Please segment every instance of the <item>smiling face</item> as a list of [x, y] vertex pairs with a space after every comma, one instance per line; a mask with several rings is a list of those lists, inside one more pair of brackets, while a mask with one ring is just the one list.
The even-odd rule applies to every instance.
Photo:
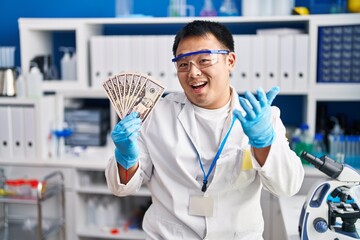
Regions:
[[[216, 109], [222, 107], [229, 101], [231, 92], [230, 91], [230, 72], [233, 68], [235, 63], [235, 54], [232, 51], [228, 54], [218, 54], [218, 60], [214, 65], [201, 69], [197, 68], [194, 64], [190, 63], [190, 72], [178, 72], [178, 77], [181, 85], [189, 101], [195, 105], [203, 108], [212, 109]], [[203, 36], [193, 36], [185, 38], [180, 41], [176, 52], [176, 56], [187, 53], [202, 50], [218, 50], [223, 49], [227, 50], [211, 33]]]

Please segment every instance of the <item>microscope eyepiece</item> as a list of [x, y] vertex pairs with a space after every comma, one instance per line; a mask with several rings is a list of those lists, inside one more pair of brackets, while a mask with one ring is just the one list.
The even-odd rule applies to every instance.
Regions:
[[312, 164], [318, 169], [330, 177], [335, 179], [339, 176], [343, 169], [343, 164], [341, 164], [330, 158], [326, 156], [325, 155], [319, 158], [305, 151], [304, 150], [301, 154], [301, 158], [302, 158]]

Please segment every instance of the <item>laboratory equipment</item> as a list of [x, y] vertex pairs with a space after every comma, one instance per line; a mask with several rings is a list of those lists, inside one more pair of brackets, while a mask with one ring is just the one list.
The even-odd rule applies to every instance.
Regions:
[[116, 0], [115, 5], [116, 11], [115, 13], [116, 17], [128, 17], [132, 15], [133, 11], [133, 0]]
[[301, 157], [312, 164], [318, 169], [331, 178], [327, 181], [314, 184], [309, 192], [301, 212], [299, 223], [299, 233], [302, 240], [317, 239], [317, 240], [338, 239], [344, 240], [351, 239], [360, 239], [355, 223], [360, 218], [359, 199], [359, 194], [360, 176], [356, 170], [348, 166], [337, 162], [325, 155], [319, 158], [303, 150]]
[[194, 11], [195, 13], [194, 6], [192, 5], [187, 5], [186, 0], [170, 0], [168, 8], [168, 16], [173, 17], [181, 17], [190, 16], [194, 16]]
[[239, 12], [234, 1], [232, 0], [223, 0], [223, 1], [220, 7], [219, 12], [219, 16], [238, 16], [239, 14]]
[[200, 12], [200, 16], [216, 16], [217, 14], [217, 13], [213, 5], [213, 4], [212, 0], [204, 0], [204, 4], [203, 7]]

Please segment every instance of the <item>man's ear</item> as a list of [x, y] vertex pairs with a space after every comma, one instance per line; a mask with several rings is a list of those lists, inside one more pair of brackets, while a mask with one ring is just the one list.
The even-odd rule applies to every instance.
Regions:
[[230, 52], [227, 57], [227, 65], [229, 66], [229, 70], [231, 70], [235, 67], [236, 57], [236, 56], [234, 52]]

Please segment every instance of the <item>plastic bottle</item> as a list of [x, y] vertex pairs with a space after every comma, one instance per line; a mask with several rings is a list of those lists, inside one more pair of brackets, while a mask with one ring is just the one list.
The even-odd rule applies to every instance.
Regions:
[[18, 74], [16, 81], [16, 96], [20, 98], [22, 98], [26, 97], [26, 91], [25, 78], [21, 72], [21, 68], [17, 68]]
[[27, 96], [30, 98], [40, 98], [42, 95], [42, 87], [41, 85], [43, 80], [43, 76], [40, 70], [35, 62], [32, 62], [30, 72], [27, 74], [26, 79]]
[[200, 12], [200, 16], [216, 16], [217, 14], [217, 13], [214, 7], [213, 8], [213, 4], [212, 0], [204, 0], [204, 4], [202, 10]]
[[297, 144], [299, 144], [300, 140], [301, 131], [300, 128], [296, 128], [291, 137], [291, 142], [290, 146], [293, 151], [295, 151]]
[[335, 123], [335, 124], [333, 128], [328, 136], [329, 144], [329, 149], [330, 157], [334, 159], [339, 162], [342, 162], [344, 158], [344, 146], [345, 142], [343, 135], [343, 131], [341, 127], [340, 126], [338, 119], [336, 117], [332, 117], [329, 119]]
[[[60, 51], [63, 51], [64, 53], [63, 57], [61, 59], [61, 79], [64, 80], [75, 80], [74, 73], [74, 60], [71, 59], [71, 57], [70, 53], [72, 48], [70, 47], [60, 47]], [[75, 63], [76, 65], [76, 61], [75, 59]], [[76, 60], [76, 55], [75, 58]]]
[[320, 157], [326, 154], [326, 148], [324, 142], [324, 135], [321, 133], [317, 133], [314, 138], [312, 154], [318, 157]]
[[96, 203], [94, 197], [90, 197], [87, 199], [86, 208], [87, 217], [86, 224], [89, 226], [95, 226], [96, 216]]
[[107, 212], [107, 206], [105, 202], [100, 200], [99, 200], [97, 205], [96, 208], [95, 214], [96, 216], [96, 226], [101, 227], [99, 228], [106, 227], [107, 227], [108, 222], [107, 217], [108, 219]]
[[76, 80], [77, 78], [77, 56], [75, 50], [74, 51], [71, 56], [69, 66], [70, 69], [69, 74], [69, 78], [72, 80]]
[[[308, 124], [304, 123], [300, 125], [301, 134], [300, 135], [300, 140], [296, 147], [295, 151], [298, 156], [300, 156], [302, 152], [303, 151], [312, 152], [313, 148], [313, 138], [310, 133]], [[308, 164], [308, 162], [302, 160], [303, 164]]]
[[219, 16], [238, 16], [239, 14], [239, 12], [234, 1], [232, 0], [223, 0], [222, 4], [221, 4], [219, 12]]

